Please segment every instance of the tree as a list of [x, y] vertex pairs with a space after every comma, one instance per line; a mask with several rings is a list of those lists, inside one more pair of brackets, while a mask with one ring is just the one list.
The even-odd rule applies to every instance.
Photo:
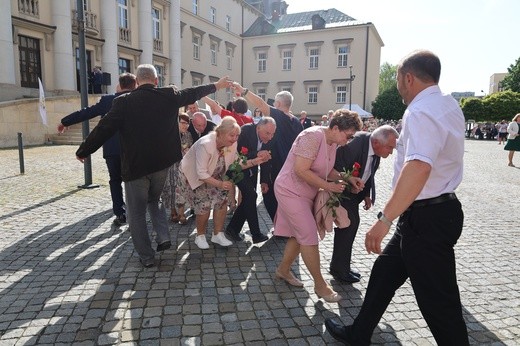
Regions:
[[499, 121], [503, 119], [510, 119], [517, 113], [520, 108], [520, 93], [509, 91], [500, 92], [494, 93], [483, 98], [465, 98], [461, 100], [461, 107], [466, 120], [472, 119], [478, 122], [490, 121], [493, 122]]
[[509, 90], [515, 92], [520, 92], [520, 58], [518, 58], [515, 64], [510, 66], [508, 69], [508, 73], [502, 82], [502, 86], [503, 90]]
[[464, 116], [467, 121], [471, 119], [477, 122], [485, 120], [486, 114], [482, 100], [483, 99], [473, 97], [469, 98], [463, 98], [460, 103]]
[[372, 104], [372, 113], [375, 117], [388, 120], [396, 120], [401, 119], [407, 106], [403, 104], [402, 99], [398, 91], [395, 82], [392, 87], [380, 93]]
[[397, 70], [397, 66], [396, 65], [392, 65], [387, 62], [385, 62], [380, 68], [379, 85], [379, 94], [380, 94], [384, 91], [389, 89], [395, 86], [397, 82], [396, 77]]

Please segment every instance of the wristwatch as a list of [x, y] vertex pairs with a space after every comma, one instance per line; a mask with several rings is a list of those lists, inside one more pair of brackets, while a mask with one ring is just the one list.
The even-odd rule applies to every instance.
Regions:
[[384, 212], [379, 212], [377, 216], [378, 220], [382, 222], [388, 226], [389, 227], [391, 227], [393, 224], [393, 222], [388, 219], [383, 213]]

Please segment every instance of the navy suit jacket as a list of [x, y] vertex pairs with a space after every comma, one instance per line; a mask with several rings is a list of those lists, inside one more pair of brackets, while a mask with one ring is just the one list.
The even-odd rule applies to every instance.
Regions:
[[[72, 113], [61, 119], [61, 123], [65, 126], [70, 126], [93, 118], [99, 116], [104, 117], [112, 107], [112, 103], [115, 98], [124, 93], [117, 93], [115, 94], [103, 95], [97, 103], [93, 105]], [[117, 132], [103, 144], [103, 157], [120, 156], [120, 150], [119, 133]]]
[[[237, 149], [239, 153], [242, 147], [246, 147], [248, 151], [247, 158], [249, 159], [253, 159], [257, 157], [258, 150], [258, 146], [257, 125], [252, 123], [241, 126], [241, 131], [237, 143]], [[256, 184], [258, 171], [258, 167], [256, 165], [248, 169], [244, 170], [244, 176], [252, 178], [254, 183]], [[261, 150], [271, 150], [271, 141], [261, 145]], [[261, 183], [268, 183], [268, 176], [267, 176], [261, 172]]]
[[308, 128], [312, 126], [312, 122], [311, 119], [307, 118], [306, 117], [302, 124], [301, 118], [300, 120], [299, 118], [300, 124], [301, 122], [304, 129]]
[[[366, 167], [368, 156], [370, 137], [370, 132], [359, 132], [356, 133], [353, 139], [346, 145], [342, 146], [337, 149], [335, 165], [334, 168], [341, 173], [344, 169], [351, 170], [355, 162], [358, 162], [361, 166], [359, 170], [359, 177], [362, 177]], [[343, 192], [348, 198], [342, 199], [342, 204], [352, 201], [358, 204], [362, 202], [364, 198], [370, 196], [370, 192], [372, 187], [370, 176], [365, 185], [364, 189], [357, 194], [352, 194], [348, 192]], [[377, 160], [375, 168], [371, 175], [375, 174], [379, 166], [379, 158], [374, 158]]]

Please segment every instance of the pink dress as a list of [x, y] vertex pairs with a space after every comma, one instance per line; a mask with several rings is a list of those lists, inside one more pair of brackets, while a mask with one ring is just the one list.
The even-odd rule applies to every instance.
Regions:
[[302, 157], [313, 160], [311, 169], [315, 174], [324, 179], [333, 168], [335, 161], [337, 144], [327, 145], [324, 131], [325, 127], [315, 126], [302, 131], [295, 140], [284, 164], [275, 182], [274, 189], [278, 204], [277, 213], [275, 219], [275, 235], [287, 237], [295, 237], [299, 245], [317, 245], [319, 241], [317, 227], [313, 212], [313, 203], [319, 188], [310, 185], [296, 175], [294, 171], [294, 164], [296, 156]]

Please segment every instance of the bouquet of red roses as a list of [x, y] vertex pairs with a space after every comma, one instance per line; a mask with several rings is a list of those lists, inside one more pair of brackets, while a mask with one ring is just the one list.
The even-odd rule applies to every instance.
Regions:
[[233, 184], [237, 184], [244, 178], [244, 174], [242, 170], [242, 165], [247, 165], [247, 158], [248, 150], [246, 147], [242, 147], [239, 152], [236, 160], [229, 166], [225, 176], [224, 175], [224, 180], [233, 182]]

